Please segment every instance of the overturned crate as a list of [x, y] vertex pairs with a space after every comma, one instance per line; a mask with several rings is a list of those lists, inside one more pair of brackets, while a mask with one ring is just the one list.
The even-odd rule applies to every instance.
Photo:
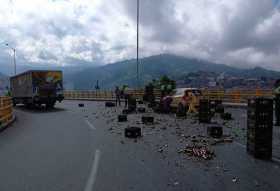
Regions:
[[118, 122], [127, 122], [127, 115], [121, 114], [123, 115], [119, 115], [118, 118]]
[[211, 108], [210, 101], [206, 99], [202, 99], [201, 101], [200, 99], [199, 110], [199, 122], [202, 123], [210, 123], [211, 121], [212, 114], [211, 113]]
[[125, 137], [130, 138], [137, 138], [142, 136], [141, 128], [139, 127], [127, 127], [126, 129], [125, 127], [124, 135], [125, 133]]
[[142, 116], [142, 123], [145, 124], [153, 124], [154, 122], [154, 117], [152, 116]]

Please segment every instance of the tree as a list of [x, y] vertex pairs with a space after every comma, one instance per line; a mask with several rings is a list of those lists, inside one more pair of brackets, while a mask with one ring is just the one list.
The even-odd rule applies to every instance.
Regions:
[[152, 84], [155, 88], [159, 89], [163, 89], [169, 91], [167, 92], [173, 91], [176, 87], [176, 82], [168, 77], [169, 76], [164, 75], [162, 76], [161, 76], [159, 80], [157, 80], [153, 79], [151, 83], [148, 84]]

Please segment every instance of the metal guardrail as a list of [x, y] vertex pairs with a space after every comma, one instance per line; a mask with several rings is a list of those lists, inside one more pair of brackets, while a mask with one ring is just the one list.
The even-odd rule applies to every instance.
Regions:
[[[246, 103], [249, 98], [256, 97], [263, 97], [261, 96], [273, 98], [273, 91], [271, 90], [264, 90], [258, 89], [256, 90], [231, 90], [227, 91], [221, 90], [202, 90], [203, 98], [213, 100], [223, 100], [223, 102], [236, 103]], [[79, 99], [100, 100], [108, 100], [116, 98], [113, 91], [64, 91], [65, 100], [66, 99]], [[144, 90], [139, 89], [141, 90], [129, 90], [128, 93], [133, 96], [140, 99], [142, 98], [144, 94]], [[154, 93], [156, 98], [159, 98], [161, 94], [159, 90], [155, 90]]]
[[273, 90], [265, 90], [257, 89], [255, 90], [236, 90], [222, 91], [204, 90], [203, 93], [203, 97], [207, 99], [222, 100], [223, 102], [234, 103], [247, 103], [247, 101], [249, 98], [260, 97], [264, 97], [273, 98], [274, 95]]
[[[233, 90], [229, 91], [217, 90], [203, 90], [202, 93], [203, 93], [203, 97], [207, 99], [218, 99], [223, 100], [227, 102], [231, 102], [238, 103], [246, 102], [248, 98], [255, 97], [265, 96], [266, 97], [273, 97], [273, 91], [271, 90]], [[89, 99], [111, 99], [115, 98], [115, 96], [113, 91], [66, 91], [65, 90], [64, 95], [66, 99], [78, 99], [82, 98]], [[138, 98], [141, 98], [144, 94], [144, 90], [129, 90], [128, 93]], [[154, 93], [156, 97], [160, 97], [160, 91], [156, 90]]]
[[0, 97], [0, 128], [1, 128], [5, 126], [11, 122], [12, 122], [14, 118], [13, 111], [12, 101], [10, 97]]
[[111, 99], [115, 98], [114, 92], [112, 91], [64, 91], [64, 95], [65, 99], [94, 99], [98, 100], [107, 99]]
[[[114, 91], [79, 91], [71, 90], [73, 91], [66, 90], [68, 91], [64, 91], [64, 95], [65, 99], [80, 99], [99, 100], [106, 100], [115, 99], [115, 96]], [[144, 90], [140, 90], [142, 89], [138, 90], [128, 90], [127, 93], [141, 100], [144, 94]], [[156, 90], [154, 93], [156, 97], [160, 97], [160, 91]]]

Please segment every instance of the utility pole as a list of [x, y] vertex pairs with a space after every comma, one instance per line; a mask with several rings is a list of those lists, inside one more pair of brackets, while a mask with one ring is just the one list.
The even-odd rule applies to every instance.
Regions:
[[138, 88], [140, 87], [139, 76], [139, 0], [137, 0], [137, 84]]
[[13, 55], [14, 69], [14, 74], [15, 76], [17, 72], [16, 69], [16, 49], [12, 47], [7, 43], [6, 46], [10, 48], [11, 48], [11, 50], [13, 51]]
[[18, 74], [17, 73], [16, 62], [16, 50], [17, 49], [13, 48], [14, 58], [14, 75]]

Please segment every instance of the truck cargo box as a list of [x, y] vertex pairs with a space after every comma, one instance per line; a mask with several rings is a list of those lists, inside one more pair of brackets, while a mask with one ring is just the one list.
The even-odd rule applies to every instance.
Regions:
[[45, 104], [49, 104], [54, 105], [55, 101], [61, 101], [63, 98], [63, 77], [61, 71], [50, 71], [36, 70], [32, 70], [17, 75], [10, 78], [10, 82], [11, 86], [11, 95], [15, 104], [18, 103]]

